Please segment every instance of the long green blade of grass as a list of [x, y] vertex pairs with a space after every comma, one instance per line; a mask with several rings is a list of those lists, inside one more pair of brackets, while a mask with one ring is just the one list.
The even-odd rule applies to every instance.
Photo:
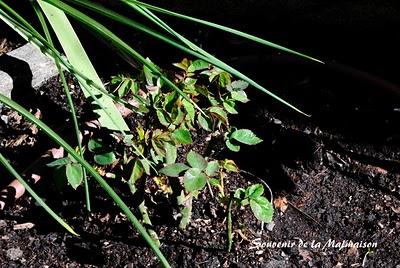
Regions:
[[[183, 46], [172, 39], [166, 36], [159, 33], [158, 32], [122, 15], [119, 14], [102, 6], [92, 2], [84, 0], [75, 0], [73, 2], [92, 10], [100, 14], [131, 27], [143, 32], [166, 43], [179, 49], [187, 53], [196, 57], [204, 60], [210, 63], [219, 68], [224, 70], [240, 79], [247, 81], [251, 85], [269, 95], [280, 102], [297, 111], [307, 116], [309, 116], [305, 113], [259, 84], [252, 79], [225, 63], [208, 53], [203, 50], [203, 53], [197, 52], [198, 50], [202, 51], [202, 49], [200, 48], [193, 50], [187, 47]], [[186, 43], [191, 41], [187, 40], [186, 39]], [[178, 34], [181, 38], [185, 38], [184, 37], [183, 37]], [[197, 45], [193, 45], [192, 47]]]
[[58, 144], [63, 147], [65, 151], [69, 153], [78, 163], [80, 163], [108, 194], [120, 208], [127, 217], [133, 224], [139, 233], [145, 240], [153, 250], [157, 256], [164, 267], [170, 267], [168, 262], [152, 239], [145, 229], [134, 215], [132, 212], [119, 196], [89, 163], [84, 160], [70, 145], [55, 132], [44, 123], [33, 115], [28, 111], [24, 108], [9, 98], [1, 94], [0, 95], [0, 103], [4, 104], [8, 107], [18, 112], [22, 116], [28, 120], [36, 125], [49, 137]]
[[251, 85], [267, 94], [283, 104], [304, 115], [309, 116], [305, 113], [299, 109], [269, 90], [255, 82], [255, 81], [247, 77], [238, 71], [209, 53], [181, 35], [166, 24], [150, 11], [144, 7], [139, 6], [126, 0], [120, 0], [131, 7], [140, 14], [144, 16], [157, 25], [180, 40], [190, 48], [198, 52], [206, 57], [208, 62], [216, 66], [223, 66], [219, 67], [226, 71], [246, 81]]
[[[115, 101], [136, 112], [139, 113], [134, 106], [131, 105], [127, 102], [111, 94], [105, 90], [102, 84], [101, 85], [93, 81], [86, 76], [69, 63], [65, 58], [36, 31], [28, 22], [12, 9], [0, 0], [0, 18], [7, 24], [22, 36], [22, 37], [36, 46], [46, 55], [55, 60], [57, 59], [65, 70], [66, 70], [75, 76], [79, 77], [83, 80], [89, 85], [94, 87], [101, 92], [111, 98]], [[6, 11], [11, 14], [14, 18], [5, 12]]]
[[[37, 119], [25, 109], [10, 99], [0, 94], [0, 101], [10, 108], [15, 110], [30, 121], [34, 123], [41, 129], [51, 138], [61, 146], [85, 168], [96, 180], [101, 186], [112, 198], [121, 209], [127, 216], [128, 218], [133, 224], [138, 231], [149, 244], [154, 251], [164, 267], [170, 267], [167, 261], [158, 248], [154, 243], [144, 228], [125, 204], [101, 176], [83, 159], [76, 153], [74, 149], [52, 130], [46, 125], [44, 123]], [[22, 36], [27, 37], [28, 40], [32, 41], [48, 54], [52, 57], [56, 57], [62, 61], [63, 65], [72, 70], [75, 69], [58, 54], [57, 51], [38, 35], [37, 38], [31, 32], [35, 33], [35, 30], [31, 31], [27, 30], [27, 28], [31, 29], [31, 27], [24, 27], [7, 15], [4, 11], [0, 9], [0, 18], [4, 20], [8, 24], [17, 30]], [[93, 85], [90, 80], [83, 77], [87, 83]]]
[[[15, 30], [28, 41], [40, 48], [42, 52], [51, 58], [60, 62], [63, 67], [77, 78], [81, 86], [83, 86], [95, 102], [101, 109], [104, 106], [93, 93], [90, 87], [94, 87], [101, 92], [115, 101], [135, 111], [136, 108], [125, 101], [114, 96], [106, 91], [103, 85], [91, 80], [71, 64], [50, 44], [26, 21], [21, 16], [0, 0], [0, 5], [17, 19], [14, 19], [0, 8], [0, 18], [7, 24]], [[135, 153], [150, 165], [150, 167], [157, 173], [157, 171], [154, 166], [138, 149], [134, 144], [132, 144]], [[111, 122], [114, 122], [114, 118], [108, 113], [103, 113], [109, 118]], [[125, 136], [127, 135], [123, 129], [119, 128], [118, 130]], [[115, 122], [114, 125], [119, 126]]]
[[132, 57], [136, 60], [150, 69], [152, 73], [158, 76], [168, 86], [175, 90], [186, 100], [192, 103], [199, 111], [203, 113], [203, 112], [197, 104], [184, 93], [171, 81], [161, 73], [153, 63], [147, 60], [139, 53], [108, 29], [98, 22], [85, 14], [74, 8], [66, 4], [59, 1], [53, 0], [43, 0], [46, 2], [58, 8], [73, 17], [80, 22], [93, 30], [107, 40], [114, 46], [122, 52]]
[[215, 28], [225, 32], [227, 32], [244, 38], [264, 45], [278, 50], [305, 58], [314, 61], [321, 63], [325, 63], [312, 57], [280, 45], [250, 34], [222, 25], [205, 20], [200, 19], [189, 16], [162, 8], [142, 2], [134, 0], [124, 0], [125, 2], [129, 2], [148, 9], [151, 10], [181, 19], [186, 20], [205, 25], [209, 27]]
[[[48, 214], [52, 217], [63, 227], [69, 232], [77, 236], [79, 236], [74, 230], [45, 203], [35, 192], [25, 181], [0, 152], [0, 161], [5, 168], [21, 183], [28, 192], [35, 200], [38, 204], [42, 206]], [[3, 95], [0, 94], [0, 99]]]
[[[83, 149], [80, 136], [80, 131], [77, 118], [75, 106], [73, 102], [69, 87], [66, 80], [63, 70], [61, 68], [59, 60], [55, 57], [55, 62], [61, 79], [65, 94], [67, 98], [67, 102], [70, 108], [71, 116], [73, 121], [75, 133], [79, 149], [79, 152], [83, 159]], [[36, 2], [31, 2], [33, 7], [42, 27], [45, 34], [46, 38], [50, 45], [54, 46], [49, 30], [42, 11]], [[91, 210], [90, 194], [87, 176], [86, 169], [83, 169], [83, 177], [85, 193], [86, 208], [89, 213]]]
[[[60, 43], [70, 63], [78, 69], [87, 77], [92, 81], [100, 85], [103, 85], [84, 49], [80, 42], [78, 37], [68, 19], [62, 11], [55, 7], [41, 0], [38, 0], [38, 2], [55, 32]], [[96, 89], [93, 89], [93, 95], [100, 95], [98, 101], [102, 104], [103, 108], [94, 110], [99, 116], [98, 120], [103, 127], [113, 130], [117, 130], [121, 129], [125, 131], [130, 130], [119, 112], [110, 98], [109, 98]], [[86, 97], [92, 96], [81, 86]], [[110, 116], [110, 117], [106, 115], [107, 112]], [[111, 116], [113, 120], [109, 120]]]

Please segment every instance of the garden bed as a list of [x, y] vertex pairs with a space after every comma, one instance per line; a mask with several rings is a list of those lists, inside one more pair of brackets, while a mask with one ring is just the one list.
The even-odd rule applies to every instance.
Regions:
[[[397, 11], [389, 8], [376, 9], [374, 3], [363, 8], [360, 17], [345, 23], [359, 6], [348, 4], [338, 27], [334, 9], [321, 9], [323, 16], [314, 17], [314, 13], [289, 1], [286, 12], [291, 13], [298, 9], [298, 17], [277, 28], [260, 25], [255, 16], [248, 17], [248, 5], [242, 9], [230, 8], [230, 12], [242, 14], [229, 23], [290, 44], [328, 58], [326, 65], [293, 56], [254, 48], [247, 43], [212, 30], [194, 30], [181, 23], [183, 33], [211, 51], [217, 51], [225, 60], [312, 116], [303, 116], [250, 87], [242, 94], [244, 81], [239, 81], [238, 88], [230, 87], [230, 74], [218, 72], [217, 79], [210, 79], [215, 67], [198, 61], [194, 71], [188, 71], [190, 62], [182, 62], [178, 71], [170, 65], [188, 55], [166, 48], [130, 31], [117, 30], [139, 51], [161, 65], [166, 75], [184, 90], [214, 121], [200, 121], [200, 113], [190, 103], [185, 106], [183, 97], [164, 85], [160, 103], [150, 96], [160, 88], [160, 77], [149, 71], [135, 77], [138, 87], [127, 80], [131, 88], [126, 92], [117, 89], [113, 92], [128, 100], [139, 100], [135, 94], [149, 101], [148, 107], [151, 111], [144, 115], [130, 114], [119, 106], [133, 136], [129, 139], [145, 147], [145, 155], [156, 163], [159, 173], [170, 176], [157, 176], [151, 172], [144, 172], [143, 163], [128, 143], [123, 143], [118, 135], [113, 139], [88, 123], [94, 116], [77, 82], [68, 74], [67, 78], [84, 136], [85, 156], [137, 216], [142, 220], [141, 191], [153, 226], [146, 222], [145, 227], [156, 232], [161, 243], [161, 250], [173, 267], [400, 267], [400, 131], [400, 93], [396, 69], [382, 66], [398, 60], [397, 41], [379, 31], [387, 22], [365, 24], [366, 12], [374, 18], [386, 14], [389, 29], [398, 29]], [[0, 107], [0, 150], [52, 209], [68, 222], [80, 236], [73, 236], [60, 226], [27, 194], [15, 201], [8, 198], [6, 208], [0, 211], [0, 267], [160, 267], [159, 260], [131, 223], [93, 178], [89, 178], [92, 212], [86, 211], [84, 186], [73, 190], [64, 179], [60, 184], [60, 169], [45, 167], [61, 154], [57, 146], [34, 125], [6, 107]], [[52, 78], [39, 87], [31, 83], [33, 75], [27, 63], [11, 66], [15, 89], [11, 96], [57, 132], [72, 146], [77, 144], [63, 87], [58, 76]], [[103, 80], [109, 82], [110, 76], [122, 71], [131, 73], [142, 67], [130, 59], [125, 64], [112, 53], [103, 53], [110, 45], [85, 36], [82, 40]], [[273, 202], [275, 209], [273, 222], [262, 225], [249, 208], [235, 206], [233, 192], [254, 184], [264, 185], [264, 196]], [[204, 168], [198, 172], [207, 175], [208, 186], [202, 184], [198, 197], [193, 199], [193, 209], [190, 223], [182, 230], [180, 221], [197, 190], [189, 190], [185, 184], [186, 174], [200, 169], [187, 159], [191, 152], [201, 153], [196, 161], [209, 163], [219, 158], [218, 166], [219, 184], [211, 186], [212, 176]], [[140, 139], [139, 125], [149, 132], [153, 140], [153, 129], [162, 130], [178, 153], [171, 163], [187, 164], [178, 181], [160, 168], [171, 165], [167, 156], [151, 150], [158, 146]], [[234, 148], [233, 127], [253, 130], [262, 141], [252, 135], [254, 147], [241, 144], [240, 152], [235, 153], [226, 149], [226, 140], [233, 141], [230, 146]], [[0, 34], [0, 55], [24, 44], [11, 30]], [[114, 158], [101, 164], [92, 157], [103, 154], [87, 142], [99, 138], [110, 140], [102, 149], [112, 150]], [[275, 17], [281, 3], [260, 1], [261, 6], [270, 5], [268, 22], [279, 22], [282, 18]], [[0, 168], [0, 189], [5, 188], [13, 179], [5, 169]], [[190, 142], [172, 137], [177, 129], [189, 131]], [[241, 172], [224, 169], [224, 159], [232, 159]], [[204, 14], [203, 5], [189, 5], [188, 12]], [[221, 1], [207, 15], [221, 14]], [[233, 246], [229, 252], [230, 217], [232, 221]], [[66, 161], [61, 167], [77, 165], [65, 154]], [[313, 27], [321, 21], [326, 22], [325, 31]], [[142, 168], [139, 181], [134, 171], [137, 163]], [[178, 193], [191, 200], [179, 203]], [[175, 112], [180, 109], [184, 115], [179, 120]], [[82, 27], [76, 27], [78, 34], [87, 33]], [[335, 58], [350, 65], [337, 63], [329, 58]], [[382, 54], [369, 52], [374, 49], [382, 50]], [[233, 98], [233, 88], [241, 93]], [[199, 82], [200, 88], [189, 87]], [[314, 44], [316, 35], [322, 39]], [[273, 199], [267, 191], [271, 186]]]
[[[154, 225], [162, 244], [161, 248], [173, 267], [279, 267], [302, 266], [345, 267], [349, 266], [382, 267], [393, 267], [399, 264], [400, 231], [399, 218], [400, 209], [399, 138], [397, 131], [384, 132], [379, 140], [354, 138], [353, 134], [319, 124], [318, 120], [298, 119], [284, 113], [276, 114], [263, 107], [260, 103], [244, 109], [241, 115], [247, 121], [237, 118], [237, 125], [241, 127], [252, 127], [264, 140], [260, 147], [247, 148], [237, 155], [223, 151], [217, 157], [230, 156], [242, 168], [265, 180], [273, 188], [275, 199], [279, 201], [274, 221], [261, 232], [261, 226], [249, 210], [233, 211], [234, 241], [232, 252], [227, 251], [226, 210], [205, 190], [193, 204], [193, 219], [185, 232], [178, 228], [178, 223], [173, 216], [176, 212], [174, 206], [162, 198], [149, 205]], [[60, 196], [52, 179], [48, 177], [34, 187], [49, 203], [57, 211], [73, 225], [81, 236], [77, 238], [65, 233], [28, 195], [5, 211], [0, 222], [0, 259], [10, 267], [25, 266], [108, 267], [146, 267], [159, 266], [158, 261], [127, 221], [100, 189], [93, 189], [93, 213], [87, 215], [83, 208], [83, 192], [68, 190]], [[58, 98], [61, 87], [55, 79], [34, 93], [41, 98], [36, 104], [46, 116], [51, 110], [52, 118], [45, 119], [48, 123], [57, 124], [62, 129], [66, 125], [60, 124], [69, 115], [61, 108], [63, 102]], [[26, 151], [9, 147], [8, 155], [22, 168], [21, 159], [34, 160], [48, 144], [39, 136], [35, 136], [34, 146], [26, 145]], [[244, 173], [228, 176], [226, 184], [233, 189], [257, 182], [254, 176]], [[206, 150], [203, 139], [195, 139], [193, 146]], [[351, 240], [358, 243], [359, 248], [344, 244]], [[6, 129], [2, 126], [2, 136], [17, 129]], [[123, 197], [130, 204], [130, 195], [122, 190]], [[292, 243], [273, 246], [272, 241]], [[42, 176], [49, 176], [51, 171], [41, 171]], [[250, 99], [263, 97], [251, 93]], [[118, 182], [109, 181], [116, 187]]]

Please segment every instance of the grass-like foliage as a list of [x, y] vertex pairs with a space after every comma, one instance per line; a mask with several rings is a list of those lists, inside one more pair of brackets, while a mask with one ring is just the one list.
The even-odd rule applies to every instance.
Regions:
[[[176, 162], [179, 148], [192, 143], [192, 133], [197, 127], [212, 134], [223, 133], [226, 146], [233, 151], [239, 151], [241, 145], [254, 145], [262, 141], [251, 130], [235, 128], [229, 124], [229, 114], [238, 114], [237, 103], [246, 103], [248, 99], [245, 90], [249, 85], [264, 92], [285, 105], [301, 113], [301, 111], [247, 76], [201, 48], [183, 36], [158, 17], [153, 11], [218, 29], [297, 56], [320, 62], [311, 57], [243, 32], [210, 22], [187, 16], [134, 0], [120, 0], [128, 9], [146, 19], [150, 24], [145, 25], [92, 1], [80, 0], [71, 1], [45, 0], [32, 1], [34, 11], [37, 15], [43, 34], [3, 1], [0, 0], [0, 19], [31, 43], [39, 47], [42, 52], [54, 60], [59, 70], [73, 121], [76, 138], [76, 145], [69, 144], [53, 130], [14, 101], [0, 94], [0, 102], [11, 108], [36, 125], [51, 139], [64, 148], [69, 155], [48, 165], [55, 167], [65, 167], [67, 180], [72, 187], [76, 188], [83, 183], [86, 195], [86, 207], [90, 212], [89, 177], [94, 179], [109, 195], [121, 209], [154, 251], [164, 267], [169, 267], [168, 262], [161, 252], [157, 234], [151, 230], [146, 230], [133, 213], [99, 173], [103, 165], [106, 169], [112, 164], [131, 168], [130, 177], [125, 179], [133, 194], [138, 191], [137, 182], [146, 177], [152, 177], [164, 192], [169, 192], [168, 180], [172, 178], [182, 178], [181, 183], [182, 188], [177, 203], [182, 208], [180, 227], [185, 228], [190, 221], [192, 200], [207, 186], [213, 195], [212, 187], [216, 187], [222, 202], [231, 210], [234, 203], [241, 205], [249, 204], [258, 220], [266, 222], [271, 220], [273, 211], [271, 203], [263, 196], [263, 188], [260, 184], [237, 190], [236, 194], [226, 195], [223, 179], [227, 173], [239, 171], [232, 160], [207, 159], [195, 151], [188, 151], [185, 163]], [[133, 60], [143, 66], [141, 77], [117, 76], [111, 80], [116, 92], [107, 92], [71, 24], [69, 18], [79, 22], [113, 47], [123, 60]], [[186, 59], [174, 65], [181, 70], [175, 72], [176, 77], [169, 77], [155, 64], [126, 43], [105, 25], [88, 15], [87, 10], [91, 11], [146, 34], [199, 60], [191, 61]], [[86, 144], [81, 144], [79, 123], [64, 74], [64, 70], [75, 76], [85, 96], [90, 100], [101, 127], [107, 129], [124, 144], [124, 152], [105, 150], [108, 146], [100, 139], [93, 138]], [[130, 129], [120, 111], [115, 107], [116, 102], [130, 112], [157, 117], [157, 123], [150, 129], [139, 124], [135, 129]], [[63, 226], [72, 233], [77, 234], [39, 198], [9, 163], [4, 156], [0, 154], [0, 161], [11, 174], [18, 179], [32, 196]], [[150, 227], [151, 223], [144, 201], [139, 206], [143, 222]], [[56, 47], [51, 37], [52, 30], [62, 47]], [[207, 84], [213, 85], [214, 91], [210, 90]], [[83, 155], [86, 149], [88, 157]]]

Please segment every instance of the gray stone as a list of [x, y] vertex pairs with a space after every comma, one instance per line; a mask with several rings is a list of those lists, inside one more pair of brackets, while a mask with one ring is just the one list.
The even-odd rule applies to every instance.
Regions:
[[[51, 59], [46, 56], [36, 47], [28, 43], [27, 44], [8, 53], [7, 55], [23, 61], [29, 64], [32, 74], [32, 80], [31, 84], [33, 88], [37, 89], [44, 83], [51, 78], [57, 75], [58, 73], [55, 63]], [[5, 72], [0, 70], [0, 93], [8, 97], [11, 97], [11, 92], [13, 88], [13, 82], [11, 77]]]

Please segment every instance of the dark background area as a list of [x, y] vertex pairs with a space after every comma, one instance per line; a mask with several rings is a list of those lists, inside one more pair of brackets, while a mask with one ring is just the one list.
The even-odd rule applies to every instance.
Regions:
[[[262, 37], [266, 39], [303, 52], [328, 61], [337, 61], [367, 70], [389, 79], [399, 81], [399, 77], [391, 67], [397, 65], [400, 59], [398, 49], [400, 42], [398, 31], [400, 24], [400, 5], [398, 1], [379, 0], [359, 1], [340, 1], [286, 0], [256, 1], [252, 0], [244, 1], [228, 1], [224, 0], [218, 1], [209, 0], [203, 1], [150, 1], [176, 11], [221, 23]], [[243, 53], [245, 51], [238, 51], [237, 54]]]

